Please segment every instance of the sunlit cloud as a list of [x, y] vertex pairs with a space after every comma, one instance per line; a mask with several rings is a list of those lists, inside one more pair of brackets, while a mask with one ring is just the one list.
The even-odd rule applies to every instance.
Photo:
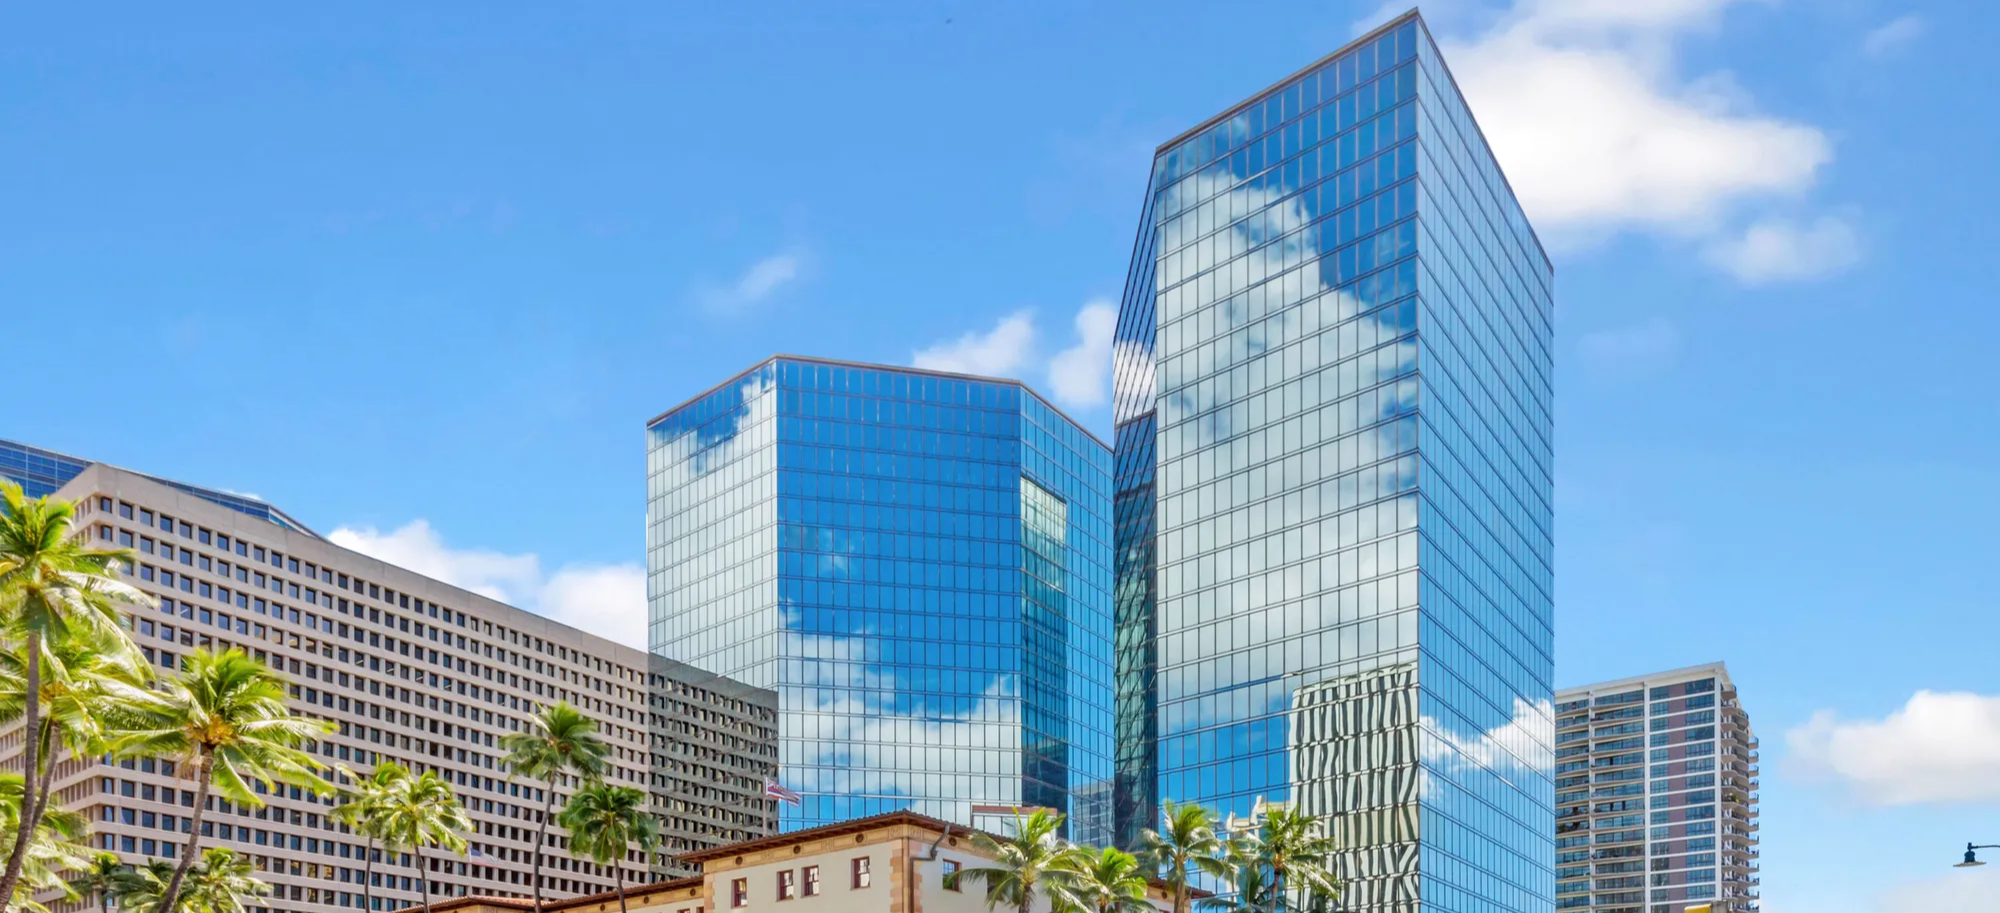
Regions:
[[644, 650], [646, 644], [645, 570], [637, 564], [568, 564], [547, 575], [536, 553], [507, 553], [488, 549], [451, 547], [428, 521], [419, 517], [387, 533], [371, 526], [339, 527], [327, 536], [334, 544], [623, 644]]
[[1831, 710], [1822, 711], [1786, 734], [1793, 769], [1807, 777], [1841, 783], [1860, 801], [1878, 805], [1986, 801], [2000, 801], [2000, 696], [1919, 691], [1902, 707], [1879, 719], [1844, 719]]
[[[1689, 35], [1721, 27], [1729, 8], [1762, 0], [1519, 0], [1503, 10], [1482, 4], [1452, 4], [1431, 13], [1442, 52], [1521, 204], [1545, 242], [1558, 249], [1579, 249], [1633, 231], [1702, 242], [1708, 261], [1747, 283], [1817, 279], [1840, 271], [1858, 260], [1858, 234], [1800, 236], [1801, 244], [1774, 251], [1763, 212], [1776, 202], [1799, 200], [1815, 188], [1834, 154], [1831, 138], [1817, 125], [1758, 110], [1752, 95], [1723, 70], [1691, 75], [1681, 72], [1679, 46]], [[1375, 23], [1402, 11], [1400, 5], [1385, 9]], [[1759, 228], [1731, 228], [1748, 220]]]

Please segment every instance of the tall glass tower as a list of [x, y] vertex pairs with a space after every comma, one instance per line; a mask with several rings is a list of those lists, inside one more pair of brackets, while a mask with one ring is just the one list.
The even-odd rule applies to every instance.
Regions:
[[785, 830], [909, 808], [970, 825], [996, 826], [1023, 805], [1069, 812], [1072, 838], [1105, 842], [1111, 829], [1112, 770], [1110, 449], [1019, 382], [778, 355], [653, 420], [648, 426], [648, 559], [651, 649], [658, 654], [779, 693], [781, 783], [803, 795], [800, 806], [780, 808]]
[[1344, 909], [1385, 913], [1552, 910], [1551, 268], [1420, 18], [1413, 11], [1162, 146], [1156, 155], [1116, 334], [1116, 613], [1119, 643], [1117, 825], [1122, 840], [1155, 821], [1160, 800], [1199, 801], [1226, 815], [1254, 816], [1258, 801], [1291, 803], [1329, 819], [1343, 845]]

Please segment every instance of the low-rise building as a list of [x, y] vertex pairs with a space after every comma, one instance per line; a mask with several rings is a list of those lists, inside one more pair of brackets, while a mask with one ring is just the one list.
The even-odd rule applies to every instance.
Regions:
[[[687, 854], [683, 861], [704, 867], [704, 875], [629, 888], [624, 902], [629, 913], [989, 913], [983, 881], [959, 883], [953, 874], [989, 864], [991, 858], [975, 849], [972, 830], [928, 816], [900, 811], [767, 837]], [[532, 909], [532, 902], [498, 897], [463, 897], [432, 905], [432, 913], [513, 913]], [[544, 904], [544, 913], [616, 913], [621, 907], [616, 891]], [[1147, 899], [1159, 911], [1172, 910], [1171, 892], [1157, 881], [1148, 888]], [[1048, 913], [1048, 903], [1038, 898], [1034, 913]]]

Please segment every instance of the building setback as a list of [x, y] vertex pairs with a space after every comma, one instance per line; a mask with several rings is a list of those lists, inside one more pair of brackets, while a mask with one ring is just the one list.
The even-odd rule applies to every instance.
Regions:
[[1077, 840], [1100, 841], [1108, 837], [1111, 764], [1109, 451], [1103, 444], [1019, 382], [777, 355], [648, 423], [648, 565], [653, 651], [779, 694], [781, 781], [803, 800], [779, 811], [786, 831], [907, 808], [967, 825], [995, 825], [1021, 805], [1064, 810]]
[[[44, 490], [81, 503], [80, 525], [99, 543], [136, 552], [130, 580], [159, 600], [158, 608], [130, 612], [134, 639], [158, 674], [167, 676], [192, 649], [238, 647], [287, 675], [295, 712], [338, 723], [339, 732], [312, 747], [319, 760], [365, 772], [385, 760], [438, 772], [451, 782], [475, 825], [468, 856], [435, 858], [423, 873], [404, 855], [376, 864], [378, 910], [415, 904], [425, 877], [433, 895], [530, 896], [535, 831], [544, 801], [537, 782], [508, 780], [497, 742], [540, 708], [565, 699], [596, 720], [613, 751], [607, 782], [647, 789], [664, 828], [663, 852], [676, 854], [761, 836], [775, 830], [775, 802], [763, 797], [764, 778], [775, 771], [775, 695], [602, 639], [332, 544], [261, 501], [164, 480], [89, 461], [64, 458], [62, 473], [42, 478]], [[228, 846], [250, 857], [275, 892], [257, 910], [320, 913], [362, 907], [363, 841], [327, 818], [332, 803], [285, 788], [258, 811], [215, 800], [205, 823], [205, 845]], [[138, 864], [179, 851], [194, 785], [162, 762], [84, 760], [58, 763], [57, 788], [61, 804], [89, 815], [96, 844]], [[613, 886], [610, 869], [570, 858], [562, 829], [543, 862], [548, 896], [587, 895]], [[689, 871], [677, 861], [639, 857], [627, 861], [625, 878], [635, 882]], [[37, 466], [54, 465], [45, 451], [0, 441], [0, 476], [19, 479], [6, 455], [33, 455]], [[0, 737], [0, 764], [18, 767], [21, 738], [18, 725]]]
[[1710, 905], [1715, 913], [1748, 913], [1757, 909], [1759, 893], [1758, 743], [1725, 665], [1710, 664], [1566, 689], [1556, 694], [1557, 909], [1593, 913], [1680, 913], [1691, 906]]
[[1156, 821], [1162, 800], [1198, 801], [1226, 814], [1249, 815], [1261, 797], [1332, 817], [1349, 910], [1395, 913], [1495, 911], [1548, 912], [1552, 894], [1552, 269], [1419, 15], [1410, 12], [1158, 148], [1114, 338], [1116, 449], [1117, 825], [1122, 843]]

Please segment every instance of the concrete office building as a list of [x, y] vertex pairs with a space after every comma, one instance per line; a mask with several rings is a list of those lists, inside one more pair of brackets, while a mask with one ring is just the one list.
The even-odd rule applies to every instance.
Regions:
[[1018, 805], [1068, 811], [1072, 838], [1099, 843], [1108, 833], [1111, 765], [1109, 451], [1101, 442], [1019, 382], [779, 355], [756, 365], [648, 423], [648, 565], [653, 651], [779, 693], [781, 779], [803, 802], [779, 809], [785, 831], [905, 809], [968, 825], [998, 827]]
[[1156, 153], [1115, 337], [1118, 826], [1122, 842], [1156, 821], [1161, 800], [1198, 801], [1225, 813], [1247, 815], [1261, 798], [1332, 816], [1349, 910], [1371, 913], [1547, 913], [1551, 898], [1552, 606], [1552, 268], [1420, 16], [1411, 11], [1163, 144]]
[[[320, 760], [365, 772], [384, 760], [438, 771], [452, 783], [475, 825], [468, 856], [433, 858], [421, 873], [405, 855], [376, 864], [378, 910], [416, 904], [423, 878], [434, 895], [530, 896], [535, 832], [544, 801], [539, 783], [508, 780], [498, 740], [539, 708], [565, 699], [596, 719], [613, 750], [608, 782], [648, 789], [665, 830], [664, 853], [677, 854], [765, 835], [776, 829], [775, 801], [763, 797], [764, 778], [776, 771], [774, 695], [582, 632], [335, 545], [266, 503], [0, 441], [0, 475], [82, 503], [81, 525], [100, 543], [134, 550], [133, 583], [159, 599], [158, 608], [133, 612], [134, 640], [162, 676], [192, 649], [239, 647], [289, 676], [295, 711], [338, 723], [338, 733], [313, 747]], [[286, 789], [258, 811], [217, 801], [205, 822], [209, 843], [248, 854], [274, 891], [260, 910], [328, 913], [362, 906], [363, 841], [328, 820], [329, 802]], [[61, 803], [90, 816], [96, 844], [136, 863], [173, 856], [184, 837], [193, 785], [159, 762], [61, 761], [56, 782]], [[588, 895], [614, 886], [609, 869], [570, 858], [560, 827], [543, 863], [547, 896]], [[624, 864], [628, 883], [689, 871], [677, 863], [635, 856]], [[0, 737], [0, 764], [18, 765], [19, 727]]]
[[1676, 913], [1706, 905], [1716, 913], [1753, 913], [1759, 898], [1758, 743], [1734, 685], [1723, 663], [1709, 664], [1566, 689], [1556, 695], [1557, 909], [1582, 913]]

